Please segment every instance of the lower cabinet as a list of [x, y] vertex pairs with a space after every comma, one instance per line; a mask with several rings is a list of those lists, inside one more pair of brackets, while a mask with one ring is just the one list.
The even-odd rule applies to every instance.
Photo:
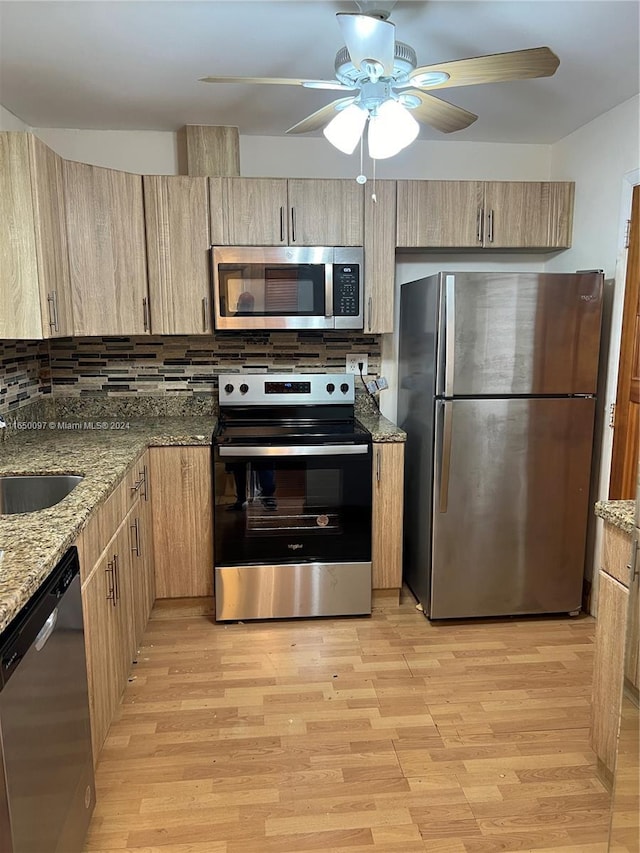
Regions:
[[402, 535], [404, 464], [404, 444], [399, 442], [373, 443], [372, 490], [372, 589], [400, 589], [402, 582]]
[[592, 714], [591, 745], [598, 758], [600, 771], [606, 784], [611, 784], [615, 767], [619, 723], [623, 686], [625, 679], [637, 690], [637, 674], [631, 670], [628, 662], [625, 672], [625, 645], [629, 608], [629, 590], [632, 537], [606, 522], [599, 580], [592, 700]]
[[[78, 543], [84, 578], [82, 593], [94, 765], [97, 760], [126, 682], [153, 604], [154, 587], [150, 505], [148, 481], [145, 477], [148, 466], [145, 453], [132, 467], [107, 501], [98, 509], [81, 535]], [[114, 507], [123, 507], [124, 517], [115, 515]], [[97, 550], [101, 553], [92, 566], [85, 564], [92, 561]]]
[[150, 480], [152, 492], [153, 520], [153, 532], [156, 596], [160, 598], [200, 597], [213, 595], [213, 531], [211, 446], [151, 447], [150, 452]]

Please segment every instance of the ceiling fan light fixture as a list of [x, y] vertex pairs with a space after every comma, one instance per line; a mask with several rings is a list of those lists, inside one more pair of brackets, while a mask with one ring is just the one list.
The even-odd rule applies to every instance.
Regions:
[[368, 150], [372, 159], [384, 159], [394, 156], [413, 142], [419, 134], [419, 124], [403, 105], [394, 99], [390, 99], [379, 106], [375, 115], [370, 116], [368, 135]]
[[411, 84], [420, 88], [426, 88], [435, 87], [442, 84], [448, 80], [450, 76], [447, 72], [441, 71], [427, 71], [408, 76]]
[[346, 154], [352, 154], [361, 138], [368, 115], [367, 111], [355, 103], [351, 103], [345, 108], [339, 111], [336, 115], [323, 130], [323, 134], [334, 147]]

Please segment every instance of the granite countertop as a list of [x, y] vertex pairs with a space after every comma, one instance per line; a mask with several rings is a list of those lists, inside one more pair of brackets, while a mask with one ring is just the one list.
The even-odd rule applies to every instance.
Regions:
[[363, 427], [371, 433], [374, 442], [405, 442], [407, 437], [405, 432], [394, 424], [389, 420], [378, 412], [373, 410], [369, 411], [358, 411], [357, 418]]
[[50, 427], [45, 422], [42, 429], [23, 429], [0, 445], [0, 474], [81, 474], [84, 478], [69, 495], [56, 505], [36, 512], [0, 516], [0, 630], [1, 632], [40, 586], [85, 525], [93, 511], [105, 500], [133, 462], [150, 446], [210, 445], [217, 418], [209, 416], [165, 417], [131, 420], [127, 428], [105, 430], [88, 428], [79, 429]]
[[[39, 587], [83, 528], [94, 511], [109, 495], [133, 462], [150, 446], [209, 445], [218, 420], [211, 413], [193, 416], [164, 416], [115, 421], [106, 417], [86, 422], [72, 416], [52, 422], [41, 421], [39, 429], [22, 427], [0, 446], [0, 474], [78, 474], [85, 477], [66, 498], [50, 508], [31, 513], [0, 516], [0, 632], [4, 629]], [[404, 442], [407, 434], [371, 407], [357, 412], [358, 420], [377, 442]], [[107, 423], [108, 429], [95, 428], [100, 423]], [[115, 427], [119, 422], [127, 425], [121, 428]]]
[[627, 533], [632, 535], [635, 525], [635, 512], [636, 508], [635, 501], [630, 501], [615, 500], [611, 501], [598, 501], [595, 505], [595, 514], [615, 526]]

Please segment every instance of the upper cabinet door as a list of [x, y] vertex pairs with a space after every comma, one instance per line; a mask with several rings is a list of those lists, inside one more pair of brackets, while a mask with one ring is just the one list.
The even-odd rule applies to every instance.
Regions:
[[[255, 178], [225, 178], [224, 189], [226, 196], [223, 200], [226, 217], [226, 244], [231, 245], [254, 245], [259, 246], [286, 245], [288, 241], [287, 179]], [[213, 192], [212, 195], [211, 221], [219, 214], [213, 210]]]
[[0, 339], [42, 339], [38, 270], [34, 229], [34, 215], [31, 188], [28, 139], [26, 133], [7, 132], [0, 134], [0, 235]]
[[364, 207], [365, 235], [364, 239], [365, 267], [365, 308], [364, 331], [368, 333], [391, 333], [394, 329], [395, 279], [396, 194], [396, 181], [385, 180], [376, 182], [376, 201], [373, 200], [370, 192], [365, 192]]
[[64, 161], [65, 199], [75, 335], [141, 335], [149, 332], [149, 308], [147, 288], [146, 253], [142, 182], [142, 176], [68, 161]]
[[482, 215], [483, 183], [475, 181], [397, 181], [397, 247], [402, 248], [443, 248], [482, 247]]
[[62, 159], [31, 134], [23, 132], [5, 132], [0, 134], [0, 216], [3, 226], [0, 231], [0, 338], [36, 339], [72, 334], [69, 275], [63, 199]]
[[488, 248], [568, 248], [571, 244], [574, 184], [569, 182], [486, 182], [485, 187], [485, 215], [484, 246]]
[[363, 187], [353, 180], [337, 179], [288, 179], [288, 203], [289, 245], [348, 246], [362, 246], [364, 242], [364, 224]]
[[37, 137], [29, 135], [36, 248], [39, 272], [43, 337], [62, 337], [73, 335], [72, 303], [70, 286], [67, 235], [65, 226], [64, 189], [62, 158], [49, 148]]
[[209, 251], [209, 221], [206, 177], [166, 176], [143, 176], [150, 302], [153, 309], [152, 328], [154, 334], [211, 334], [212, 326], [210, 306]]

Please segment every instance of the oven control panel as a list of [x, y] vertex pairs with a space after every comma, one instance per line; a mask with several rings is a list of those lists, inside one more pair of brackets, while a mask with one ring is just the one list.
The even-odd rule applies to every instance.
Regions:
[[219, 400], [220, 407], [239, 405], [263, 405], [267, 406], [299, 404], [305, 405], [322, 404], [355, 404], [355, 374], [317, 374], [227, 374], [218, 376]]

